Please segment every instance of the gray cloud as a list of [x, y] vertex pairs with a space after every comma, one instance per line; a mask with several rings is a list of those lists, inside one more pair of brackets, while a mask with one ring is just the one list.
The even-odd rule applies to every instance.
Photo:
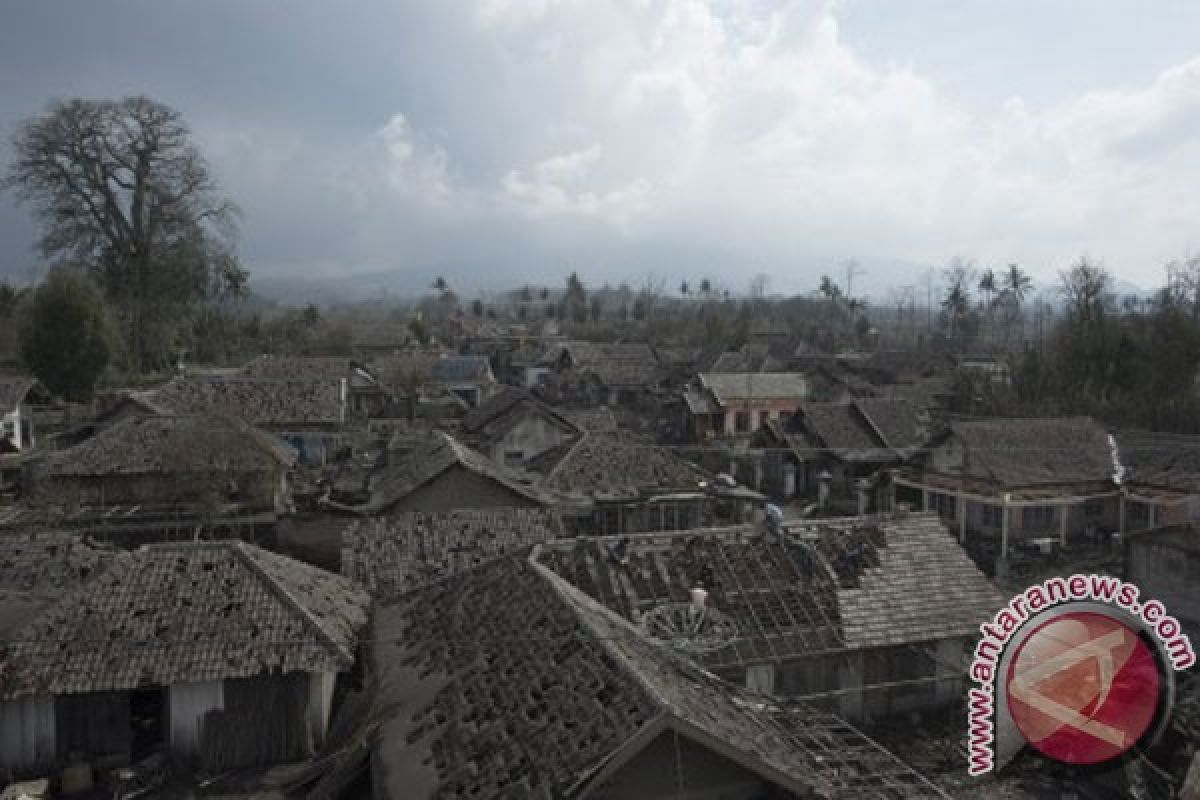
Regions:
[[[916, 280], [907, 265], [938, 264], [961, 252], [989, 261], [1019, 260], [1047, 278], [1079, 252], [1101, 253], [1121, 276], [1143, 284], [1157, 280], [1162, 262], [1195, 246], [1191, 225], [1200, 204], [1179, 182], [1200, 163], [1195, 126], [1200, 67], [1174, 35], [1145, 21], [1133, 55], [1109, 58], [1137, 80], [1114, 82], [1110, 63], [1095, 86], [1072, 74], [1055, 83], [1061, 42], [1045, 38], [1066, 17], [1031, 7], [1024, 22], [998, 25], [987, 3], [954, 3], [961, 17], [947, 23], [945, 3], [928, 0], [903, 11], [890, 3], [746, 0], [482, 0], [460, 3], [372, 0], [346, 8], [313, 1], [168, 4], [116, 0], [105, 4], [46, 2], [13, 7], [0, 37], [0, 136], [54, 96], [147, 93], [184, 111], [227, 190], [246, 211], [242, 253], [257, 274], [336, 276], [395, 269], [417, 288], [439, 270], [480, 289], [517, 281], [558, 280], [573, 267], [594, 282], [711, 276], [737, 289], [756, 272], [769, 272], [780, 290], [809, 289], [820, 272], [853, 255], [866, 263], [872, 288]], [[19, 273], [31, 264], [32, 227], [25, 213], [0, 198], [0, 263]], [[1089, 6], [1097, 37], [1119, 30], [1120, 9]], [[923, 46], [920, 21], [955, 38], [954, 46]], [[1183, 11], [1173, 4], [1162, 25], [1178, 29]]]

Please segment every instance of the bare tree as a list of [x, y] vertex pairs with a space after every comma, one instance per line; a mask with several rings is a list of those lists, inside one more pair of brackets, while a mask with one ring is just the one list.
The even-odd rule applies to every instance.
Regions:
[[182, 318], [203, 299], [224, 292], [241, 293], [247, 277], [233, 253], [237, 208], [219, 193], [217, 185], [178, 111], [139, 95], [116, 101], [75, 99], [51, 103], [46, 112], [23, 122], [13, 139], [15, 156], [3, 184], [15, 191], [18, 201], [30, 205], [42, 226], [38, 247], [45, 258], [68, 258], [89, 267], [120, 315], [127, 335], [131, 365], [140, 371], [158, 365], [168, 356]]

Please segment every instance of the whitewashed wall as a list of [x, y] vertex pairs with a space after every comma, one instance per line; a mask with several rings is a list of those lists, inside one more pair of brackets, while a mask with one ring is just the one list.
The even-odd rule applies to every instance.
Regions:
[[172, 748], [178, 754], [188, 756], [198, 753], [203, 717], [208, 711], [224, 709], [224, 696], [222, 681], [207, 682], [174, 684], [169, 689], [169, 712], [170, 740]]
[[33, 696], [0, 703], [0, 767], [18, 770], [29, 769], [52, 763], [56, 755], [55, 710], [54, 698]]

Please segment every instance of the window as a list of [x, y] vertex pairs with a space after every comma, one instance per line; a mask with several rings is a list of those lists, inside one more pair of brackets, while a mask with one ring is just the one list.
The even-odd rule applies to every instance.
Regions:
[[1054, 527], [1056, 520], [1056, 508], [1051, 506], [1024, 507], [1022, 515], [1022, 527], [1026, 529], [1043, 530]]
[[521, 466], [524, 462], [524, 454], [523, 450], [509, 450], [504, 452], [504, 466], [513, 467]]
[[749, 432], [751, 419], [750, 412], [744, 411], [737, 411], [735, 414], [735, 430], [740, 433]]
[[765, 410], [759, 412], [759, 427], [765, 427], [770, 419], [770, 412]]
[[1003, 528], [1003, 510], [1001, 506], [986, 504], [981, 507], [981, 522], [983, 527], [990, 528]]
[[1104, 499], [1088, 499], [1084, 505], [1084, 510], [1085, 516], [1089, 519], [1094, 519], [1104, 516], [1105, 504]]
[[769, 695], [774, 691], [775, 666], [771, 664], [753, 665], [748, 667], [746, 673], [746, 687], [748, 691], [758, 694]]

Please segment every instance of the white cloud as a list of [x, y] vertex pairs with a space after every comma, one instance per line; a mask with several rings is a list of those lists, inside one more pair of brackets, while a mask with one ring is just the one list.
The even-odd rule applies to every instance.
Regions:
[[[993, 262], [1017, 260], [1048, 277], [1082, 251], [1100, 254], [1132, 280], [1154, 281], [1162, 261], [1194, 246], [1190, 226], [1200, 215], [1200, 197], [1186, 186], [1200, 159], [1200, 59], [1171, 68], [1147, 85], [1097, 90], [1058, 105], [1035, 108], [1016, 95], [991, 113], [970, 112], [950, 101], [932, 79], [908, 68], [868, 63], [841, 40], [835, 3], [815, 0], [516, 2], [481, 0], [465, 31], [447, 38], [495, 55], [486, 83], [453, 86], [464, 99], [496, 92], [501, 119], [474, 118], [478, 130], [450, 132], [459, 150], [435, 144], [402, 108], [379, 130], [387, 192], [370, 200], [462, 212], [464, 230], [482, 218], [524, 229], [534, 238], [570, 217], [598, 235], [667, 240], [742, 254], [751, 272], [856, 255], [937, 264], [960, 252]], [[491, 160], [470, 179], [452, 178], [457, 162], [478, 160], [470, 142], [485, 146]], [[487, 139], [501, 128], [516, 137]]]

